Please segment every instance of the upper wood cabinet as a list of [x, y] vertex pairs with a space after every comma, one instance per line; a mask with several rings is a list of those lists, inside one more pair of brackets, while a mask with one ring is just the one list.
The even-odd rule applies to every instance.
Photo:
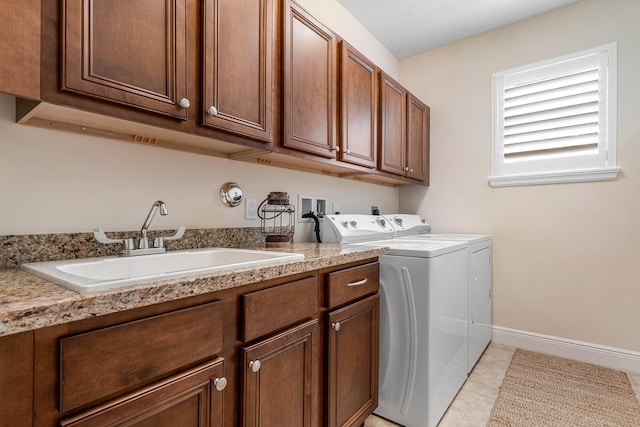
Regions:
[[204, 60], [203, 79], [204, 83], [203, 108], [203, 124], [269, 142], [273, 141], [275, 73], [274, 46], [275, 42], [276, 8], [273, 0], [205, 0], [204, 5], [203, 54]]
[[406, 176], [420, 181], [427, 186], [429, 182], [429, 145], [430, 123], [430, 109], [413, 95], [409, 94], [407, 98], [407, 166]]
[[190, 102], [187, 97], [187, 38], [186, 0], [142, 0], [114, 2], [110, 0], [62, 0], [62, 90], [90, 96], [186, 120], [188, 116]]
[[0, 92], [33, 99], [38, 99], [40, 95], [40, 61], [41, 11], [40, 0], [0, 0], [0, 15], [2, 19], [2, 25], [0, 25], [0, 50], [2, 54], [2, 61], [0, 61]]
[[335, 158], [336, 138], [336, 98], [337, 94], [336, 83], [336, 35], [319, 22], [293, 1], [286, 0], [284, 9], [283, 38], [283, 146], [328, 158]]
[[[29, 7], [29, 17], [42, 16], [38, 53], [28, 52], [41, 76], [23, 79], [36, 82], [36, 88], [24, 88], [14, 68], [0, 69], [0, 89], [26, 98], [39, 97], [42, 102], [18, 99], [17, 121], [43, 127], [54, 123], [58, 129], [169, 148], [395, 186], [428, 183], [428, 108], [407, 94], [406, 90], [369, 60], [292, 0], [61, 0], [57, 2], [12, 2], [0, 0], [0, 10], [18, 26], [30, 21], [20, 12]], [[19, 37], [1, 32], [15, 44]], [[18, 49], [10, 46], [10, 56]], [[32, 70], [25, 65], [25, 76]]]
[[405, 175], [406, 159], [406, 104], [407, 92], [402, 86], [384, 72], [380, 72], [380, 126], [379, 163], [378, 168], [382, 171], [401, 175]]
[[389, 76], [381, 71], [380, 86], [380, 125], [378, 170], [413, 179], [428, 186], [430, 108], [424, 104]]
[[367, 167], [376, 168], [377, 150], [378, 73], [378, 69], [372, 62], [343, 40], [340, 44], [340, 123], [341, 133], [339, 159], [348, 162]]

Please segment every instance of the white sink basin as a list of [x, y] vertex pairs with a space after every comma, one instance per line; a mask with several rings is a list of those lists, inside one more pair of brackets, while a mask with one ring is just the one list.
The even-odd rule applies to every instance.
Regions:
[[105, 257], [43, 262], [22, 264], [22, 268], [34, 274], [74, 290], [85, 292], [97, 291], [157, 280], [181, 277], [192, 275], [257, 266], [273, 265], [303, 259], [305, 255], [290, 253], [263, 251], [247, 249], [217, 248], [201, 249], [169, 252], [162, 254], [146, 255], [130, 257]]

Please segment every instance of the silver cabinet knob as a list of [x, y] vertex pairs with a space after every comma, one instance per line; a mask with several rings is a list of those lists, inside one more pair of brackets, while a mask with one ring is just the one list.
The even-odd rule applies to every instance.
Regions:
[[404, 170], [407, 171], [409, 170], [408, 166], [405, 166]]
[[346, 150], [346, 154], [350, 154], [350, 150]]
[[413, 167], [412, 169], [411, 167], [410, 172], [413, 173], [414, 171]]
[[186, 98], [181, 98], [179, 102], [180, 107], [185, 108], [189, 108], [190, 106], [190, 101]]
[[220, 378], [216, 378], [214, 381], [214, 385], [217, 391], [222, 391], [226, 388], [227, 384], [227, 379], [224, 377]]
[[210, 115], [217, 115], [218, 113], [218, 111], [216, 107], [212, 105], [207, 109], [207, 113]]
[[261, 362], [258, 360], [254, 360], [256, 361], [252, 361], [249, 363], [249, 367], [254, 373], [259, 371], [261, 367]]
[[341, 325], [340, 322], [335, 322], [334, 324], [333, 322], [331, 326], [336, 332], [340, 330]]

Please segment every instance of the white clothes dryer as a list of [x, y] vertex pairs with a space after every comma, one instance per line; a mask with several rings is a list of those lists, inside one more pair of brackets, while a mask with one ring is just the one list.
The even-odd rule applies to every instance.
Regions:
[[468, 253], [469, 277], [469, 333], [467, 370], [470, 373], [491, 340], [492, 326], [492, 247], [491, 236], [483, 234], [454, 234], [432, 233], [426, 221], [418, 215], [400, 214], [384, 215], [385, 219], [396, 229], [395, 237], [404, 240], [429, 240], [454, 241], [465, 242]]

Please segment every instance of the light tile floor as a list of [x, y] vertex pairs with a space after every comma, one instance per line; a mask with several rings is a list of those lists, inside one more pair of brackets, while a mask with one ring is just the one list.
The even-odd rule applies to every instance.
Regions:
[[[501, 384], [514, 352], [515, 348], [499, 344], [491, 343], [482, 356], [473, 370], [462, 388], [439, 423], [437, 427], [484, 427], [487, 423]], [[374, 415], [365, 420], [365, 427], [393, 427], [398, 425]], [[640, 374], [627, 373], [629, 379], [639, 401], [640, 401]]]

